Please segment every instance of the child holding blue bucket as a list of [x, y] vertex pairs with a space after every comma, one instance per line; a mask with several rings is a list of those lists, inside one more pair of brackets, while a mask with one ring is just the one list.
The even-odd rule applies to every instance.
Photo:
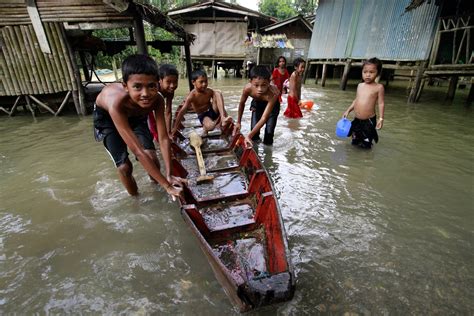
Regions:
[[[354, 111], [355, 116], [347, 136], [352, 136], [352, 144], [365, 148], [370, 149], [372, 145], [372, 141], [378, 142], [378, 135], [376, 130], [383, 128], [384, 112], [384, 88], [382, 84], [375, 82], [375, 80], [381, 71], [382, 65], [381, 61], [376, 58], [371, 58], [363, 62], [362, 73], [363, 82], [358, 85], [357, 90], [356, 97], [350, 106], [343, 114], [343, 118], [347, 117], [351, 111]], [[376, 104], [378, 104], [379, 119], [376, 118]]]

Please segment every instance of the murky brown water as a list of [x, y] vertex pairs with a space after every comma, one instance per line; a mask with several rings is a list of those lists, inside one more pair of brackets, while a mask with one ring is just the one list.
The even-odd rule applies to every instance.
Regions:
[[[385, 124], [380, 134], [380, 142], [370, 151], [362, 151], [335, 137], [335, 123], [355, 96], [354, 84], [345, 92], [337, 90], [337, 82], [323, 88], [307, 83], [302, 94], [315, 100], [316, 105], [299, 120], [278, 119], [274, 147], [258, 146], [258, 151], [274, 181], [289, 239], [289, 244], [297, 278], [297, 289], [293, 301], [250, 315], [295, 315], [323, 313], [342, 314], [349, 312], [368, 315], [395, 314], [474, 314], [474, 207], [473, 154], [474, 133], [472, 108], [466, 108], [460, 95], [453, 104], [443, 103], [444, 94], [435, 92], [425, 93], [420, 104], [410, 105], [405, 104], [404, 89], [387, 90]], [[143, 169], [135, 161], [135, 174], [142, 194], [137, 198], [129, 198], [117, 177], [115, 168], [101, 145], [93, 141], [91, 116], [79, 118], [73, 115], [57, 118], [43, 115], [35, 122], [27, 115], [11, 118], [1, 115], [0, 124], [0, 313], [68, 313], [224, 315], [236, 313], [219, 285], [193, 237], [180, 216], [178, 206], [169, 199], [161, 189], [151, 184]], [[235, 117], [237, 104], [244, 81], [230, 79], [213, 82], [223, 91], [229, 112]], [[250, 118], [247, 106], [243, 123], [244, 132], [248, 131]], [[186, 83], [182, 81], [179, 96], [184, 93]]]

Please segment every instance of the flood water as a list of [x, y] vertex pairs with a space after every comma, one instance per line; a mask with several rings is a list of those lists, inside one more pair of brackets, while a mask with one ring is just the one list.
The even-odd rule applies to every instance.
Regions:
[[[248, 314], [253, 315], [312, 315], [316, 314], [351, 315], [403, 315], [410, 314], [465, 315], [474, 313], [474, 183], [473, 170], [474, 116], [472, 108], [464, 106], [461, 90], [453, 103], [444, 102], [441, 91], [425, 92], [419, 104], [407, 105], [404, 87], [387, 89], [384, 128], [379, 132], [380, 140], [369, 152], [353, 147], [349, 141], [335, 138], [335, 124], [355, 96], [355, 82], [345, 91], [338, 90], [336, 82], [329, 82], [325, 89], [308, 82], [303, 89], [303, 96], [314, 100], [316, 105], [299, 120], [287, 119], [280, 113], [273, 147], [257, 145], [258, 152], [273, 179], [287, 232], [296, 276], [296, 292], [293, 301]], [[12, 118], [0, 115], [0, 314], [41, 314], [139, 314], [229, 315], [237, 314], [213, 274], [194, 237], [181, 218], [178, 206], [158, 187], [152, 184], [140, 165], [134, 160], [134, 171], [141, 193], [138, 198], [129, 197], [119, 181], [113, 164], [101, 144], [94, 141], [92, 130], [92, 116], [80, 118], [72, 114], [56, 118], [44, 113], [34, 121], [29, 115], [22, 114]], [[235, 118], [239, 96], [245, 80], [221, 79], [210, 83], [223, 91], [228, 112]], [[250, 113], [246, 106], [242, 131], [249, 132]], [[181, 80], [177, 100], [182, 99], [187, 83]]]

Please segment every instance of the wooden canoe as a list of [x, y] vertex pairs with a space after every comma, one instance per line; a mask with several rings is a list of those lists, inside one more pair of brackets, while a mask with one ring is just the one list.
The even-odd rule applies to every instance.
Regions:
[[200, 131], [200, 125], [194, 114], [187, 114], [173, 146], [172, 174], [189, 179], [180, 202], [182, 216], [197, 239], [213, 270], [215, 275], [233, 304], [242, 312], [269, 305], [290, 300], [293, 296], [295, 288], [295, 281], [284, 227], [278, 203], [271, 180], [254, 149], [245, 149], [244, 138], [241, 134], [234, 136], [216, 131], [211, 132], [207, 137], [203, 137], [202, 151], [207, 173], [214, 176], [213, 180], [198, 184], [196, 180], [199, 176], [199, 170], [194, 151], [186, 136], [192, 130]]

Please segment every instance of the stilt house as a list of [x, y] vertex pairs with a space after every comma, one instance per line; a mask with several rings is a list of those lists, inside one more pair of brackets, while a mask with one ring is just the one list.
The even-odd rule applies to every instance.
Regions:
[[305, 75], [315, 74], [316, 84], [321, 76], [321, 85], [324, 86], [329, 70], [336, 76], [341, 75], [340, 89], [345, 89], [351, 68], [361, 66], [364, 59], [376, 57], [383, 61], [383, 74], [387, 80], [397, 76], [397, 71], [404, 70], [409, 73], [410, 89], [409, 102], [415, 102], [420, 97], [424, 82], [429, 76], [446, 75], [444, 76], [472, 75], [474, 70], [472, 66], [473, 24], [472, 11], [453, 10], [453, 8], [470, 7], [465, 0], [448, 1], [398, 0], [377, 1], [373, 0], [320, 0], [316, 16], [308, 57], [310, 66]]
[[211, 67], [216, 78], [218, 65], [226, 70], [231, 69], [235, 70], [236, 75], [240, 75], [240, 70], [245, 61], [249, 61], [256, 62], [257, 56], [257, 49], [250, 45], [246, 45], [251, 32], [255, 32], [270, 24], [276, 22], [276, 19], [264, 15], [236, 4], [232, 4], [217, 0], [203, 1], [187, 6], [175, 9], [167, 12], [168, 16], [174, 19], [182, 25], [186, 31], [195, 35], [197, 39], [190, 48], [192, 59], [194, 63]]
[[[131, 37], [121, 45], [136, 45], [139, 53], [147, 54], [147, 45], [183, 45], [187, 54], [190, 67], [189, 46], [195, 38], [186, 31], [182, 27], [152, 6], [128, 0], [0, 0], [0, 98], [12, 100], [11, 105], [6, 105], [2, 102], [1, 111], [13, 116], [20, 101], [26, 101], [25, 107], [35, 114], [34, 108], [38, 107], [55, 115], [59, 114], [72, 95], [77, 114], [86, 114], [86, 106], [84, 100], [84, 91], [80, 73], [79, 52], [105, 49], [105, 43], [90, 41], [89, 34], [92, 30], [110, 28], [129, 28]], [[156, 41], [150, 44], [145, 41], [143, 20], [160, 27], [174, 34], [181, 40], [170, 43]], [[39, 100], [54, 96], [64, 100], [56, 106]], [[84, 74], [88, 73], [86, 68]]]
[[306, 60], [309, 49], [313, 30], [313, 26], [303, 16], [300, 15], [266, 26], [261, 29], [263, 34], [270, 37], [274, 36], [278, 38], [278, 36], [283, 35], [287, 39], [282, 45], [278, 45], [279, 41], [277, 40], [277, 44], [269, 48], [260, 48], [258, 56], [258, 64], [267, 64], [274, 67], [276, 61], [279, 56], [284, 56], [287, 60], [287, 65], [290, 69], [294, 59], [300, 57]]

